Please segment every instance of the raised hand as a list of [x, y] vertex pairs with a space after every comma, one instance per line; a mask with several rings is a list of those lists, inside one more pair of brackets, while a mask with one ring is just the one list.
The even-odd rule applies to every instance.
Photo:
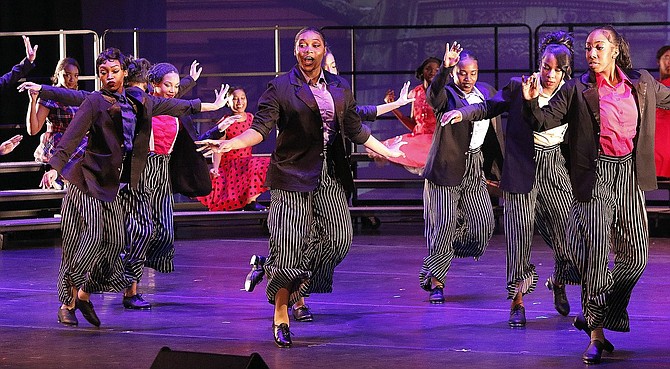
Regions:
[[401, 106], [405, 105], [414, 101], [415, 101], [415, 99], [413, 95], [413, 93], [411, 97], [409, 95], [409, 91], [410, 81], [407, 81], [403, 86], [401, 90], [399, 98], [396, 102]]
[[22, 92], [27, 90], [32, 93], [32, 92], [39, 93], [40, 90], [41, 92], [42, 86], [43, 85], [30, 82], [25, 82], [23, 83], [17, 87], [18, 92]]
[[449, 42], [446, 45], [446, 49], [445, 54], [443, 60], [444, 66], [448, 68], [455, 66], [459, 62], [460, 58], [460, 54], [463, 50], [461, 46], [456, 41], [450, 46]]
[[531, 100], [539, 96], [539, 78], [537, 78], [536, 74], [534, 74], [528, 77], [522, 74], [522, 93], [525, 100]]
[[25, 36], [22, 36], [24, 43], [26, 51], [26, 57], [31, 63], [35, 60], [38, 47], [38, 45], [33, 46], [35, 48], [31, 47], [31, 43], [29, 37]]
[[461, 112], [457, 110], [452, 110], [443, 114], [440, 121], [442, 127], [448, 124], [452, 124], [456, 123], [461, 122], [463, 117]]
[[195, 81], [199, 78], [202, 71], [202, 67], [199, 67], [199, 64], [197, 60], [194, 60], [191, 65], [190, 68], [189, 76], [193, 78], [194, 82]]
[[227, 93], [229, 89], [229, 85], [227, 84], [222, 84], [220, 89], [218, 92], [215, 88], [215, 100], [214, 105], [216, 105], [218, 109], [223, 108], [229, 101], [227, 94]]

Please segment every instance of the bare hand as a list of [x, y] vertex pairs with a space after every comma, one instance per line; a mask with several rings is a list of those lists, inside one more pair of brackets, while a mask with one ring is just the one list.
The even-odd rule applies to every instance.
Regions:
[[228, 152], [234, 149], [231, 144], [230, 140], [217, 140], [207, 139], [194, 142], [198, 145], [204, 145], [196, 150], [200, 152], [207, 150], [215, 153], [223, 153]]
[[43, 176], [40, 184], [40, 188], [45, 189], [49, 189], [54, 188], [54, 184], [58, 176], [57, 172], [54, 168], [43, 174]]
[[222, 118], [217, 122], [219, 132], [223, 132], [224, 131], [238, 120], [242, 118], [242, 116], [240, 115], [232, 115], [234, 116], [230, 116]]
[[531, 100], [539, 96], [539, 78], [537, 78], [536, 74], [534, 74], [528, 77], [524, 75], [522, 77], [522, 90], [523, 96], [525, 100]]
[[440, 121], [442, 127], [448, 124], [452, 124], [457, 123], [462, 121], [463, 117], [461, 112], [457, 110], [452, 110], [443, 114]]
[[18, 92], [22, 92], [27, 90], [31, 93], [40, 93], [38, 92], [42, 90], [42, 85], [31, 82], [23, 82], [22, 84], [17, 87]]
[[209, 172], [212, 177], [219, 177], [220, 175], [218, 169], [219, 168], [211, 168]]
[[198, 68], [199, 64], [197, 60], [194, 60], [191, 65], [190, 68], [189, 76], [191, 76], [195, 82], [199, 78], [202, 71], [202, 67]]
[[0, 155], [4, 155], [9, 153], [15, 149], [19, 144], [23, 137], [22, 135], [16, 135], [5, 141], [0, 144]]
[[444, 66], [448, 68], [455, 66], [459, 62], [460, 58], [460, 54], [463, 50], [461, 46], [455, 41], [451, 46], [447, 42], [445, 53], [443, 60]]
[[38, 47], [38, 45], [35, 45], [33, 49], [31, 46], [30, 38], [24, 35], [23, 38], [24, 43], [26, 51], [26, 57], [31, 63], [35, 60]]
[[407, 81], [403, 86], [400, 93], [399, 99], [397, 100], [398, 106], [403, 106], [407, 104], [415, 101], [415, 98], [412, 96], [408, 96], [410, 81]]
[[227, 104], [229, 99], [228, 98], [227, 93], [229, 89], [229, 85], [227, 84], [222, 84], [220, 89], [218, 92], [215, 88], [215, 98], [214, 105], [216, 105], [218, 110], [219, 109], [223, 108]]

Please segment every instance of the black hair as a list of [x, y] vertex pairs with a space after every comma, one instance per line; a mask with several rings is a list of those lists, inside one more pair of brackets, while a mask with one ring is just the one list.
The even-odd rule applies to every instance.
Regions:
[[423, 81], [423, 71], [426, 66], [431, 63], [434, 62], [438, 64], [438, 68], [442, 63], [442, 60], [441, 60], [436, 57], [431, 56], [431, 57], [426, 58], [419, 67], [415, 70], [415, 75], [418, 80]]
[[608, 33], [607, 39], [618, 49], [618, 53], [615, 60], [616, 65], [624, 69], [632, 69], [632, 63], [630, 55], [630, 47], [628, 43], [622, 35], [615, 30], [613, 26], [609, 25], [605, 25], [596, 28], [589, 32], [589, 35], [598, 30]]
[[[321, 38], [324, 46], [324, 50], [326, 49], [327, 45], [327, 43], [325, 37], [322, 32], [318, 28], [312, 27], [304, 27], [297, 32], [294, 41], [294, 54], [295, 52], [295, 47], [300, 39], [301, 35], [307, 32], [313, 32], [318, 34]], [[325, 57], [325, 52], [324, 55]]]
[[658, 49], [658, 50], [656, 54], [656, 60], [659, 61], [660, 61], [661, 57], [668, 51], [670, 50], [670, 45], [665, 45]]
[[128, 75], [125, 80], [126, 84], [137, 83], [148, 83], [148, 72], [151, 67], [151, 63], [147, 59], [143, 58], [136, 58], [132, 57], [129, 57], [128, 70]]
[[563, 79], [570, 79], [572, 74], [572, 64], [574, 53], [574, 39], [570, 33], [563, 31], [557, 31], [546, 34], [540, 42], [538, 49], [538, 63], [541, 67], [542, 60], [547, 53], [551, 54], [556, 58], [558, 66], [563, 72]]
[[150, 68], [148, 72], [148, 81], [156, 85], [160, 83], [165, 75], [172, 72], [178, 75], [178, 71], [176, 67], [169, 63], [157, 63]]
[[111, 47], [106, 49], [97, 56], [96, 63], [96, 70], [101, 65], [110, 60], [118, 60], [121, 66], [122, 70], [127, 70], [128, 66], [128, 61], [126, 57], [118, 48]]

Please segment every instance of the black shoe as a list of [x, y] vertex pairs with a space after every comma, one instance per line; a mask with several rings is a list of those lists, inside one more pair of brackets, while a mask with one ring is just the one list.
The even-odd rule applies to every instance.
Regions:
[[604, 343], [600, 341], [596, 340], [591, 340], [589, 345], [583, 354], [582, 359], [585, 364], [599, 364], [601, 361], [602, 353], [604, 349]]
[[138, 310], [147, 309], [151, 309], [151, 304], [142, 298], [142, 294], [136, 294], [130, 297], [124, 296], [123, 299], [123, 306], [127, 309], [133, 309]]
[[[584, 331], [591, 339], [591, 330], [588, 326], [584, 317], [581, 313], [574, 318], [573, 326], [579, 330]], [[610, 353], [613, 352], [614, 348], [613, 344], [608, 340], [606, 338], [602, 344], [604, 350]]]
[[278, 325], [273, 324], [273, 330], [274, 340], [277, 346], [281, 348], [287, 348], [292, 346], [291, 333], [288, 324], [282, 323]]
[[75, 308], [80, 310], [85, 319], [91, 324], [97, 327], [99, 327], [101, 323], [94, 309], [93, 304], [89, 301], [82, 301], [77, 298], [75, 304]]
[[58, 315], [58, 322], [63, 324], [66, 325], [70, 325], [74, 326], [78, 325], [78, 320], [75, 314], [76, 308], [71, 309], [65, 308], [59, 308]]
[[552, 291], [553, 297], [554, 306], [556, 310], [560, 314], [564, 316], [568, 316], [570, 309], [569, 301], [568, 301], [565, 289], [565, 285], [560, 286], [554, 282], [553, 278], [551, 276], [545, 283], [548, 289]]
[[257, 284], [261, 282], [264, 275], [264, 271], [263, 267], [266, 260], [265, 256], [256, 255], [252, 255], [250, 262], [250, 264], [252, 267], [250, 272], [246, 276], [244, 289], [248, 292], [252, 292]]
[[252, 201], [243, 207], [242, 210], [247, 211], [267, 211], [267, 207], [264, 206], [255, 201]]
[[445, 299], [444, 296], [443, 287], [434, 287], [434, 288], [430, 290], [429, 301], [432, 304], [440, 304], [444, 303]]
[[526, 325], [525, 306], [517, 304], [511, 308], [508, 323], [510, 327], [523, 327]]
[[293, 309], [292, 314], [295, 320], [299, 322], [309, 322], [313, 321], [313, 315], [311, 311], [307, 305], [304, 305], [296, 309]]

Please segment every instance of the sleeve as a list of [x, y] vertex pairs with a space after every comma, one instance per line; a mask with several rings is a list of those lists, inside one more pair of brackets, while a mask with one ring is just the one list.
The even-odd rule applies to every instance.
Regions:
[[21, 62], [13, 67], [11, 71], [3, 75], [0, 79], [0, 91], [3, 93], [7, 91], [15, 85], [19, 80], [27, 75], [29, 71], [33, 69], [35, 64], [28, 61], [25, 57]]
[[186, 76], [180, 80], [180, 84], [178, 94], [174, 97], [179, 98], [180, 98], [184, 96], [194, 88], [197, 84], [195, 80], [190, 76]]
[[664, 109], [670, 109], [670, 88], [664, 85], [649, 75], [649, 77], [652, 81], [653, 86], [653, 90], [656, 96], [656, 107]]
[[200, 99], [189, 100], [185, 100], [174, 98], [162, 98], [146, 94], [144, 95], [153, 102], [152, 116], [167, 115], [177, 117], [199, 113], [201, 110], [201, 103]]
[[448, 79], [451, 72], [453, 68], [448, 68], [441, 66], [439, 72], [433, 79], [428, 89], [426, 98], [431, 107], [437, 112], [446, 109], [448, 99], [445, 88]]
[[477, 121], [487, 119], [491, 119], [505, 112], [509, 111], [510, 104], [512, 99], [514, 87], [513, 81], [510, 81], [503, 89], [499, 91], [491, 98], [479, 103], [465, 106], [458, 109], [462, 114], [465, 121]]
[[356, 105], [355, 109], [357, 113], [362, 121], [369, 121], [371, 122], [376, 120], [377, 116], [377, 106], [375, 105]]
[[74, 90], [61, 87], [57, 87], [48, 85], [43, 85], [40, 91], [39, 95], [40, 99], [44, 99], [51, 100], [70, 106], [79, 106], [85, 100], [87, 96], [91, 95], [91, 92], [86, 91]]
[[60, 173], [87, 133], [95, 120], [98, 113], [94, 107], [93, 98], [87, 98], [81, 105], [77, 113], [69, 125], [55, 149], [52, 157], [48, 163]]
[[263, 138], [264, 141], [268, 136], [270, 132], [275, 126], [279, 119], [281, 108], [278, 98], [277, 90], [275, 84], [271, 82], [266, 90], [259, 99], [258, 105], [258, 109], [254, 117], [251, 128], [258, 132]]
[[369, 127], [361, 123], [361, 118], [356, 108], [357, 106], [351, 91], [345, 83], [344, 95], [345, 101], [345, 106], [344, 115], [341, 120], [343, 125], [342, 129], [346, 137], [354, 143], [357, 144], [362, 144], [366, 142], [371, 135], [371, 131]]
[[211, 139], [219, 139], [224, 136], [224, 132], [221, 132], [218, 128], [218, 124], [216, 125], [206, 132], [198, 136], [198, 140]]
[[524, 119], [532, 124], [532, 128], [536, 131], [543, 131], [551, 129], [567, 123], [565, 119], [571, 104], [574, 93], [574, 84], [565, 83], [559, 90], [550, 100], [548, 105], [540, 108], [537, 98], [530, 100], [524, 100], [523, 107], [523, 111]]

